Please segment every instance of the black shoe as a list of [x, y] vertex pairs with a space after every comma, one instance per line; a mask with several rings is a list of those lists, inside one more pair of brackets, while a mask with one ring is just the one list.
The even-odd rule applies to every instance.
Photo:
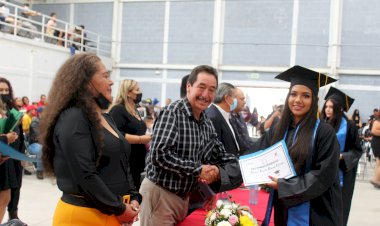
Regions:
[[27, 226], [27, 224], [18, 219], [12, 219], [10, 220], [6, 223], [3, 225], [16, 226]]
[[37, 179], [41, 179], [40, 180], [44, 179], [43, 172], [44, 171], [36, 171], [36, 175]]
[[32, 173], [33, 172], [27, 171], [29, 170], [24, 169], [24, 175], [31, 175]]

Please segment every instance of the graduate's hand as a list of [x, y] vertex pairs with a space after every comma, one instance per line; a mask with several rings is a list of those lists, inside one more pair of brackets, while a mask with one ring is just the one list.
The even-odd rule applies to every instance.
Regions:
[[273, 181], [265, 184], [266, 185], [272, 188], [277, 190], [278, 188], [278, 178], [276, 178], [272, 176], [267, 176]]

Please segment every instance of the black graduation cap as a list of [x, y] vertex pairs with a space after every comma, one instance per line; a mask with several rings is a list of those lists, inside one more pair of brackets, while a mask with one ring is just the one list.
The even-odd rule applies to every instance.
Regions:
[[337, 80], [324, 74], [305, 68], [297, 65], [281, 73], [274, 78], [276, 78], [285, 81], [291, 82], [290, 88], [291, 87], [295, 85], [304, 85], [311, 89], [314, 94], [318, 95], [319, 88], [326, 85], [331, 83], [337, 81]]
[[330, 88], [324, 99], [327, 100], [329, 99], [333, 99], [337, 101], [343, 108], [346, 113], [354, 102], [354, 99], [350, 97], [340, 90], [334, 87], [330, 87]]

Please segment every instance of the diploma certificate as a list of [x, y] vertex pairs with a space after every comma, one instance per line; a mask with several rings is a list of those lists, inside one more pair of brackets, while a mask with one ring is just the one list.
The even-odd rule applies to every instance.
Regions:
[[289, 178], [295, 176], [296, 174], [286, 146], [286, 144], [283, 140], [268, 148], [251, 154], [245, 155], [240, 157], [239, 162], [240, 167], [244, 183], [246, 186], [266, 183], [271, 182], [270, 178], [267, 176], [272, 176], [278, 178]]

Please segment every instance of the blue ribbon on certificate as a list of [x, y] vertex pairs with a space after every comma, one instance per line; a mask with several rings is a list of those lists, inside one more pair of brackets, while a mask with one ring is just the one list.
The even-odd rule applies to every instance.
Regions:
[[13, 148], [3, 142], [0, 141], [0, 151], [2, 155], [2, 157], [10, 157], [10, 158], [23, 161], [35, 162], [37, 161], [33, 159], [24, 154], [17, 151]]

